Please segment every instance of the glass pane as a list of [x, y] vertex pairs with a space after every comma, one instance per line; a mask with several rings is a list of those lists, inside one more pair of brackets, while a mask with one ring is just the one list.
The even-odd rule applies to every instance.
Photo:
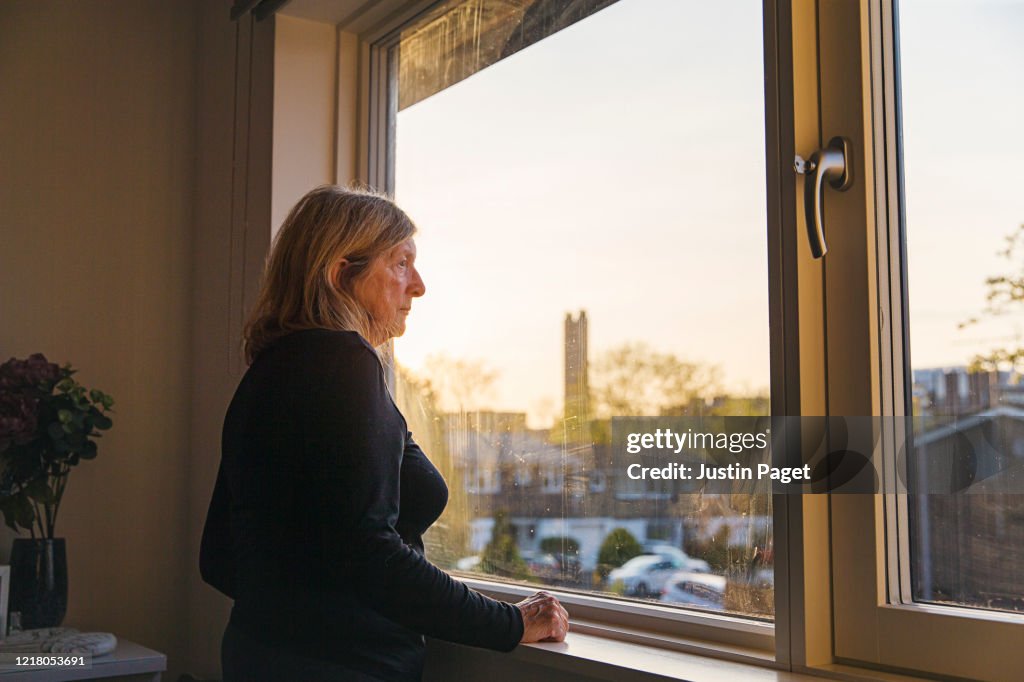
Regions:
[[[1020, 190], [1024, 144], [1019, 130], [1024, 112], [1024, 3], [988, 0], [903, 0], [900, 4], [900, 43], [906, 231], [909, 287], [909, 322], [914, 414], [917, 456], [911, 460], [909, 511], [914, 600], [1011, 611], [1024, 611], [1024, 495], [1013, 489], [1005, 468], [1024, 455], [1024, 390], [1020, 372], [1024, 355], [1024, 231], [1024, 195]], [[936, 482], [954, 482], [960, 493], [951, 495]]]
[[[634, 458], [611, 447], [611, 418], [628, 416], [769, 414], [769, 365], [761, 3], [752, 0], [725, 5], [667, 0], [620, 0], [466, 77], [466, 42], [500, 53], [495, 36], [516, 36], [522, 14], [506, 13], [501, 31], [491, 22], [477, 32], [456, 21], [428, 47], [400, 42], [392, 59], [398, 89], [448, 65], [443, 56], [453, 55], [461, 76], [454, 84], [411, 104], [398, 92], [394, 125], [395, 195], [421, 228], [416, 241], [428, 294], [418, 302], [405, 336], [395, 342], [399, 401], [418, 440], [443, 471], [452, 493], [448, 508], [428, 537], [428, 557], [448, 569], [490, 577], [767, 618], [773, 615], [773, 541], [767, 480], [736, 494], [686, 494], [672, 481], [631, 480], [625, 471]], [[452, 3], [453, 11], [494, 6], [497, 1]], [[720, 49], [723, 30], [729, 34], [729, 50]], [[423, 36], [415, 27], [402, 36]]]

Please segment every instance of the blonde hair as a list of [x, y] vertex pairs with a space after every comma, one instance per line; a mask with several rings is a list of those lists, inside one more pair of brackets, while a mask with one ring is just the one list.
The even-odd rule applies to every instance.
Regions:
[[[367, 190], [326, 185], [315, 188], [300, 199], [290, 212], [274, 240], [265, 268], [258, 298], [244, 328], [243, 341], [246, 360], [251, 364], [256, 356], [280, 337], [292, 331], [315, 328], [355, 331], [368, 340], [381, 337], [374, 321], [352, 293], [354, 283], [365, 273], [371, 261], [412, 237], [416, 229], [410, 218], [386, 196]], [[342, 258], [350, 262], [339, 279], [332, 278], [332, 265]]]

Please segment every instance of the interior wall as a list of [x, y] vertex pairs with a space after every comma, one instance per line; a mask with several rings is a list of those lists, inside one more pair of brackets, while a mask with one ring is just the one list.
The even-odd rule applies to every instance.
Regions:
[[[102, 388], [116, 399], [113, 428], [100, 442], [99, 457], [72, 470], [56, 533], [68, 540], [69, 604], [65, 625], [108, 632], [167, 653], [172, 669], [185, 656], [187, 605], [180, 590], [187, 571], [187, 522], [181, 510], [186, 493], [189, 438], [191, 289], [196, 87], [196, 3], [137, 0], [80, 3], [37, 0], [8, 0], [0, 4], [0, 292], [0, 359], [43, 351], [51, 361], [72, 362], [86, 386]], [[0, 562], [7, 563], [12, 535], [0, 537]]]
[[271, 225], [275, 233], [296, 201], [309, 190], [318, 185], [335, 182], [335, 108], [338, 64], [337, 57], [337, 31], [333, 25], [280, 15], [275, 18], [273, 169], [273, 195]]
[[188, 496], [184, 514], [187, 518], [187, 567], [182, 592], [188, 605], [186, 670], [201, 679], [220, 679], [220, 642], [230, 609], [231, 601], [203, 582], [198, 570], [200, 540], [220, 458], [220, 439], [223, 416], [246, 366], [241, 355], [241, 334], [245, 316], [254, 301], [271, 233], [272, 165], [275, 19], [256, 22], [247, 16], [236, 22], [229, 21], [230, 0], [200, 3], [198, 53], [202, 67], [197, 81], [196, 194], [192, 258], [191, 399]]

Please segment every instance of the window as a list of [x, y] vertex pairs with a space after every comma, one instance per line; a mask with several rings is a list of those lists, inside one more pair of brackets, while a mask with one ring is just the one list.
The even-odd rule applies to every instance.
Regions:
[[[734, 633], [719, 640], [774, 651], [773, 664], [798, 670], [850, 664], [984, 680], [1016, 679], [1024, 665], [1019, 562], [994, 559], [1015, 555], [1024, 523], [1006, 489], [972, 497], [922, 493], [937, 465], [935, 423], [980, 431], [1006, 459], [1024, 456], [1016, 419], [1020, 391], [1005, 349], [1017, 349], [1015, 316], [986, 317], [984, 295], [1019, 276], [1019, 266], [995, 253], [1022, 221], [1015, 172], [1024, 151], [1011, 123], [1021, 120], [1021, 3], [1008, 0], [727, 3], [632, 0], [576, 2], [455, 0], [436, 4], [369, 38], [367, 179], [393, 191], [423, 229], [418, 239], [429, 294], [417, 304], [408, 335], [395, 343], [397, 393], [413, 431], [452, 484], [449, 510], [428, 538], [430, 559], [479, 581], [556, 586], [574, 603], [574, 614], [607, 625], [703, 638], [719, 636], [709, 623]], [[898, 433], [884, 432], [874, 456], [886, 476], [903, 473], [911, 494], [771, 496], [766, 487], [731, 495], [692, 495], [666, 481], [631, 480], [609, 447], [612, 416], [633, 415], [914, 415], [916, 453], [900, 473]], [[849, 138], [854, 182], [847, 192], [825, 191], [824, 213], [829, 255], [816, 261], [807, 246], [802, 181], [791, 169], [794, 153], [806, 157], [837, 134]], [[775, 456], [790, 464], [810, 460], [809, 443], [794, 438]]]
[[[612, 446], [613, 418], [638, 416], [767, 415], [770, 395], [762, 9], [756, 1], [727, 7], [659, 0], [578, 3], [588, 11], [563, 11], [564, 3], [444, 2], [382, 45], [388, 56], [390, 153], [395, 197], [421, 226], [418, 242], [428, 295], [420, 302], [407, 334], [395, 343], [399, 399], [406, 414], [424, 415], [416, 436], [450, 480], [467, 480], [428, 539], [428, 555], [445, 568], [472, 567], [470, 575], [682, 608], [715, 610], [769, 622], [773, 615], [771, 498], [766, 482], [737, 494], [688, 492], [675, 481], [629, 478], [625, 455]], [[699, 600], [677, 596], [668, 583], [696, 572], [713, 572], [725, 585]], [[702, 57], [720, 43], [708, 25], [728, 26], [735, 45], [712, 62]], [[728, 175], [715, 170], [726, 156], [737, 166]], [[428, 441], [421, 424], [435, 425]], [[470, 532], [486, 525], [491, 534]]]

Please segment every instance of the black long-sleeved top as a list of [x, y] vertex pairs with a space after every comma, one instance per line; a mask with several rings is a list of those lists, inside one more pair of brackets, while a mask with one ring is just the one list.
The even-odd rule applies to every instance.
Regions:
[[524, 624], [517, 608], [474, 592], [424, 559], [421, 535], [438, 518], [447, 501], [447, 486], [409, 434], [404, 418], [391, 400], [378, 356], [359, 334], [316, 329], [288, 334], [259, 355], [243, 377], [224, 419], [221, 462], [202, 538], [200, 568], [205, 581], [235, 600], [231, 623], [267, 643], [303, 655], [330, 660], [384, 679], [420, 679], [424, 647], [423, 635], [496, 650], [512, 650], [521, 638]]

